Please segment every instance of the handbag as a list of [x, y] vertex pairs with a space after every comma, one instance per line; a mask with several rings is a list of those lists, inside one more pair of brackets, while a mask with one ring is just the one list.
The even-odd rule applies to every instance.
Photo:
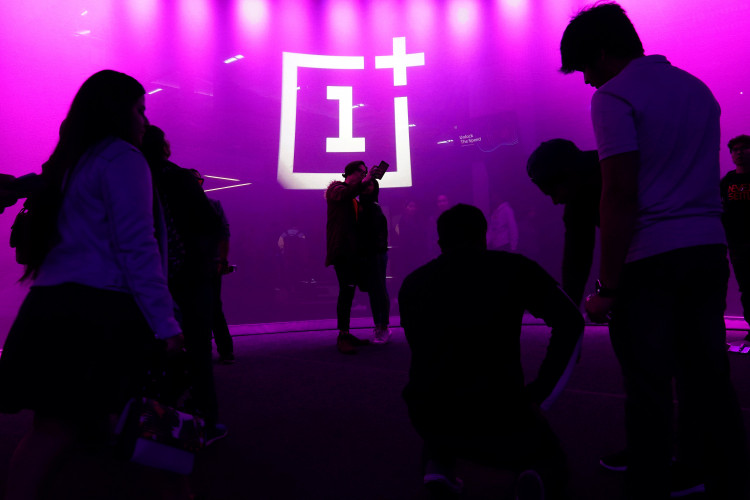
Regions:
[[205, 423], [202, 418], [183, 409], [183, 397], [189, 393], [182, 377], [186, 372], [186, 361], [184, 353], [169, 356], [160, 342], [154, 342], [146, 347], [145, 360], [146, 372], [139, 382], [141, 389], [125, 405], [115, 429], [115, 454], [121, 458], [146, 466], [188, 475], [193, 469], [195, 456], [205, 445]]
[[118, 455], [131, 461], [146, 466], [183, 474], [190, 474], [193, 468], [196, 453], [205, 446], [205, 424], [202, 418], [179, 410], [148, 397], [130, 398], [123, 411], [116, 427]]

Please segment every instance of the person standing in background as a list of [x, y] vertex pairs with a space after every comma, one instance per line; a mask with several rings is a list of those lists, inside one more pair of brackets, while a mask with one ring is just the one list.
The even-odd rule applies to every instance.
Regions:
[[601, 196], [601, 175], [597, 151], [582, 151], [571, 141], [564, 139], [553, 139], [541, 143], [530, 156], [527, 162], [527, 172], [532, 182], [557, 205], [564, 205], [563, 222], [565, 229], [562, 263], [562, 288], [576, 304], [580, 307], [592, 264], [596, 238], [596, 230], [599, 224], [599, 203]]
[[[219, 356], [219, 364], [233, 364], [235, 360], [233, 342], [223, 310], [223, 305], [221, 297], [222, 282], [223, 276], [234, 271], [233, 267], [229, 265], [228, 257], [230, 246], [230, 227], [224, 211], [220, 201], [212, 198], [207, 198], [218, 217], [218, 242], [216, 248], [215, 261], [217, 268], [217, 272], [213, 289], [214, 297], [212, 312], [212, 332]], [[197, 169], [191, 169], [202, 188], [204, 180], [200, 173]]]
[[218, 216], [209, 202], [193, 172], [170, 161], [171, 149], [163, 131], [156, 126], [148, 125], [144, 137], [142, 149], [151, 169], [157, 191], [164, 206], [169, 237], [168, 280], [170, 290], [178, 307], [178, 317], [184, 333], [188, 368], [187, 372], [191, 389], [192, 403], [205, 419], [208, 445], [226, 436], [228, 428], [218, 422], [218, 405], [213, 370], [211, 333], [213, 317], [214, 294], [213, 289], [217, 272], [214, 259], [218, 240], [219, 226]]
[[398, 285], [411, 272], [431, 258], [430, 249], [430, 242], [428, 234], [432, 234], [429, 228], [429, 220], [422, 212], [417, 200], [409, 200], [405, 205], [401, 214], [396, 217], [394, 228], [393, 248], [394, 252], [393, 261], [393, 270]]
[[[742, 307], [745, 321], [750, 323], [750, 135], [740, 135], [730, 140], [728, 144], [732, 159], [736, 169], [729, 172], [722, 178], [720, 186], [723, 211], [722, 220], [726, 234], [730, 259], [739, 288]], [[750, 342], [750, 332], [743, 341]]]
[[339, 333], [337, 339], [337, 350], [343, 354], [355, 354], [358, 347], [369, 344], [368, 340], [358, 338], [350, 333], [350, 319], [355, 290], [359, 280], [360, 267], [359, 262], [360, 258], [358, 236], [358, 225], [361, 209], [357, 197], [373, 181], [372, 172], [369, 173], [364, 161], [358, 160], [346, 164], [343, 174], [344, 181], [332, 181], [325, 192], [327, 209], [326, 240], [327, 248], [325, 266], [334, 266], [339, 286], [337, 305], [337, 326]]
[[519, 234], [518, 227], [513, 210], [509, 202], [501, 202], [493, 212], [490, 219], [487, 237], [488, 247], [490, 250], [515, 251], [518, 245]]
[[362, 256], [362, 280], [368, 294], [374, 323], [374, 334], [372, 342], [378, 344], [386, 344], [390, 338], [391, 332], [389, 328], [390, 300], [389, 294], [387, 289], [386, 272], [388, 261], [388, 222], [378, 201], [380, 188], [377, 180], [373, 179], [371, 183], [367, 185], [359, 197], [362, 212], [360, 217], [359, 230], [360, 251]]

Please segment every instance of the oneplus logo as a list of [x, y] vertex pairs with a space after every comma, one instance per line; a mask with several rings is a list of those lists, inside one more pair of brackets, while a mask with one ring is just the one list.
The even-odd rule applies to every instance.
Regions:
[[[323, 189], [331, 180], [331, 173], [297, 173], [293, 172], [295, 141], [298, 77], [297, 68], [307, 68], [344, 70], [364, 70], [366, 58], [357, 56], [330, 56], [283, 52], [280, 142], [277, 179], [285, 187], [291, 189]], [[349, 86], [327, 86], [327, 100], [337, 100], [339, 104], [339, 128], [338, 137], [326, 137], [326, 153], [349, 152], [365, 152], [366, 137], [353, 137], [353, 88]], [[381, 187], [411, 187], [411, 167], [407, 97], [394, 97], [394, 126], [396, 150], [396, 171], [391, 172], [381, 180]], [[392, 69], [394, 87], [407, 85], [407, 67], [425, 66], [424, 53], [407, 54], [405, 37], [393, 38], [393, 55], [375, 56], [375, 69]]]

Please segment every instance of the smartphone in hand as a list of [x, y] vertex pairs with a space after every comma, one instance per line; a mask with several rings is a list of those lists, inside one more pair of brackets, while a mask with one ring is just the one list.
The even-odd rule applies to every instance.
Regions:
[[372, 175], [373, 178], [380, 180], [388, 169], [389, 165], [386, 161], [381, 161], [380, 164], [373, 168]]

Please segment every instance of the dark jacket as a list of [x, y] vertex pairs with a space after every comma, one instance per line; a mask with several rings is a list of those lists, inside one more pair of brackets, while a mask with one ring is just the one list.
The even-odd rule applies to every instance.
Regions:
[[379, 186], [377, 180], [374, 180], [375, 188], [371, 194], [361, 193], [359, 197], [360, 203], [360, 212], [358, 228], [359, 232], [359, 250], [360, 254], [366, 257], [372, 255], [386, 253], [388, 249], [388, 222], [378, 201]]
[[163, 161], [151, 166], [155, 186], [164, 205], [170, 239], [170, 278], [188, 279], [188, 281], [210, 279], [216, 272], [215, 256], [221, 232], [221, 220], [192, 172], [168, 161]]
[[360, 211], [359, 203], [356, 199], [362, 189], [362, 184], [351, 185], [340, 181], [333, 181], [328, 187], [325, 193], [325, 197], [327, 205], [327, 216], [326, 235], [327, 249], [325, 265], [328, 266], [356, 258], [358, 250], [357, 237], [357, 227]]
[[[439, 256], [407, 276], [399, 292], [401, 320], [412, 354], [408, 383], [403, 393], [412, 421], [419, 430], [449, 426], [499, 425], [526, 417], [531, 403], [539, 405], [552, 394], [558, 394], [561, 389], [560, 381], [568, 366], [575, 362], [577, 345], [583, 332], [584, 322], [576, 307], [552, 279], [538, 264], [518, 254], [494, 251], [473, 251]], [[524, 311], [529, 311], [552, 328], [550, 343], [536, 379], [525, 385], [520, 355], [520, 337]]]

